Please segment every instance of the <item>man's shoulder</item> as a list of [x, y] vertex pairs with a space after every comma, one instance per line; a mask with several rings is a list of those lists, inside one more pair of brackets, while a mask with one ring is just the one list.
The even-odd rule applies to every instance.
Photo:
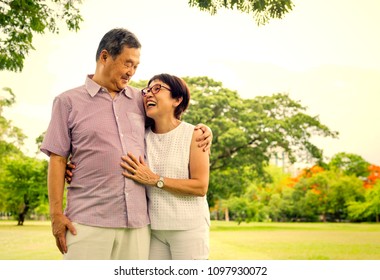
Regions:
[[81, 85], [64, 91], [60, 94], [58, 95], [65, 95], [69, 96], [73, 95], [83, 92], [87, 91], [86, 90], [85, 85]]
[[94, 83], [91, 78], [94, 75], [90, 74], [88, 75], [87, 75], [84, 83], [75, 87], [62, 91], [61, 92], [58, 96], [63, 96], [61, 97], [68, 96], [66, 97], [74, 96], [80, 93], [87, 92], [88, 90], [87, 88], [89, 83]]
[[84, 99], [80, 97], [83, 96], [86, 91], [86, 89], [84, 85], [64, 91], [56, 96], [55, 95], [54, 102], [52, 102], [58, 106], [63, 106], [70, 110], [74, 106], [82, 106], [81, 104], [84, 102], [77, 102]]
[[69, 89], [62, 92], [56, 96], [56, 99], [68, 99], [76, 97], [79, 94], [86, 92], [86, 90], [85, 85], [81, 85], [74, 88]]
[[125, 90], [127, 93], [133, 95], [131, 96], [136, 96], [140, 97], [142, 96], [141, 94], [141, 90], [135, 87], [131, 86], [127, 85], [129, 86], [126, 86]]

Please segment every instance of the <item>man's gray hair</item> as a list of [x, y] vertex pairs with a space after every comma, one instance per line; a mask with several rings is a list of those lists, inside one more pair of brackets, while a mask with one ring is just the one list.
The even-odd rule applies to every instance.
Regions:
[[104, 35], [99, 44], [96, 55], [96, 62], [99, 58], [100, 54], [102, 50], [106, 50], [112, 57], [114, 59], [120, 54], [125, 46], [129, 48], [134, 48], [138, 49], [142, 47], [137, 37], [133, 33], [128, 30], [124, 28], [116, 28], [109, 31]]

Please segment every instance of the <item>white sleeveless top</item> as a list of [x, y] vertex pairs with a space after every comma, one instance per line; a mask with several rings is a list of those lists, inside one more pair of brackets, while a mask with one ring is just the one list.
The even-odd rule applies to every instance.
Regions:
[[[204, 224], [205, 220], [210, 224], [210, 215], [206, 196], [202, 197], [197, 196], [174, 194], [165, 190], [154, 187], [147, 187], [149, 214], [151, 222], [151, 228], [155, 230], [185, 230], [194, 228]], [[160, 176], [177, 179], [189, 179], [189, 170], [190, 148], [192, 138], [194, 131], [194, 126], [185, 122], [181, 122], [176, 128], [167, 133], [161, 134], [155, 134], [149, 127], [146, 132], [147, 158], [151, 170]]]

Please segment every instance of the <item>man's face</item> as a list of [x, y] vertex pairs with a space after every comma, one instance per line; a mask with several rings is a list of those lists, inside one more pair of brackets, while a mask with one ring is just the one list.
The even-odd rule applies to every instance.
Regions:
[[114, 60], [111, 55], [105, 51], [104, 55], [106, 56], [104, 67], [104, 76], [107, 87], [109, 91], [118, 92], [125, 88], [132, 77], [135, 73], [140, 61], [140, 49], [124, 47], [120, 55], [118, 55]]

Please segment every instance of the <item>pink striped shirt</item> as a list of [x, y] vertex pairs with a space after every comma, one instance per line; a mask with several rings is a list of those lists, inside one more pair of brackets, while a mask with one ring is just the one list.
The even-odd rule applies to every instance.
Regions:
[[52, 153], [68, 158], [72, 154], [72, 162], [76, 164], [71, 184], [68, 187], [67, 202], [65, 213], [71, 221], [92, 226], [120, 228], [137, 228], [146, 226], [149, 222], [145, 187], [123, 177], [120, 165], [121, 157], [129, 151], [137, 156], [145, 154], [144, 132], [145, 114], [142, 98], [140, 91], [129, 86], [119, 93], [112, 99], [107, 90], [96, 83], [88, 76], [84, 85], [58, 95], [54, 100], [51, 120], [41, 147], [41, 151], [48, 155]]

